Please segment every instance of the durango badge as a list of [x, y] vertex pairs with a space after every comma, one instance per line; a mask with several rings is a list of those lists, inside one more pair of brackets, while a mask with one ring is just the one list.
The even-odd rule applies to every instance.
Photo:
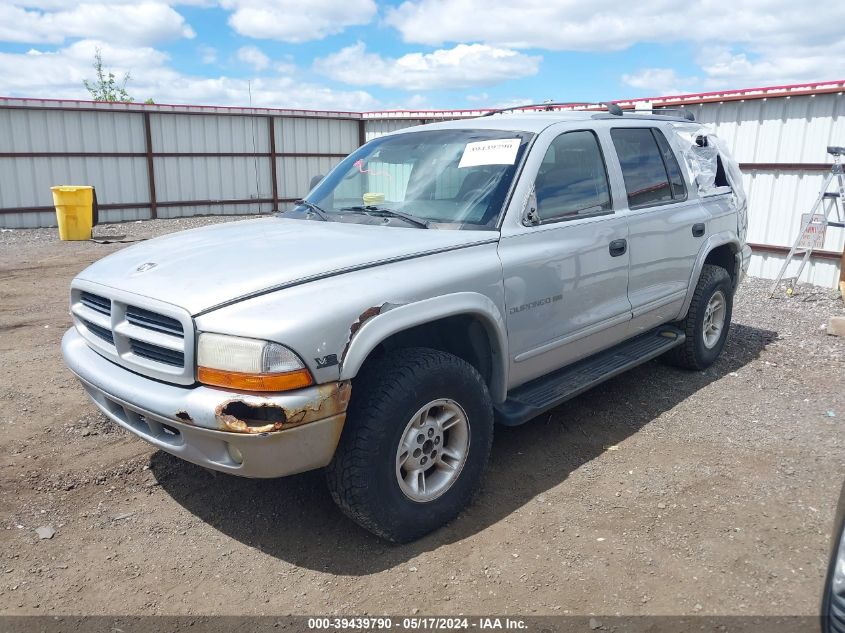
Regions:
[[136, 272], [145, 272], [157, 266], [158, 265], [154, 262], [147, 262], [140, 265], [136, 268]]

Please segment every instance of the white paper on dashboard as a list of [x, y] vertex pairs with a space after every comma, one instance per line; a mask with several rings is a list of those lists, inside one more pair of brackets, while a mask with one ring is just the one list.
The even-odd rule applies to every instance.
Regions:
[[475, 166], [500, 164], [505, 165], [511, 165], [515, 162], [521, 139], [500, 139], [468, 143], [465, 148], [459, 164], [459, 168]]

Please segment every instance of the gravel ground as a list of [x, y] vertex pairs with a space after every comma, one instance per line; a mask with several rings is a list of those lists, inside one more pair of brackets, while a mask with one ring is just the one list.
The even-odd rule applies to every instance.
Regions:
[[[224, 216], [206, 216], [138, 221], [114, 224], [100, 224], [93, 229], [93, 239], [111, 240], [125, 238], [126, 242], [150, 239], [160, 235], [209, 225], [260, 217], [253, 215], [228, 215]], [[89, 242], [58, 242], [56, 228], [39, 228], [37, 229], [0, 229], [0, 246], [9, 246], [33, 244], [46, 246], [60, 244], [65, 247], [69, 246], [90, 247]]]
[[[739, 289], [730, 339], [720, 360], [705, 372], [682, 372], [651, 361], [522, 427], [497, 429], [489, 477], [477, 502], [449, 526], [411, 545], [389, 546], [345, 519], [333, 506], [319, 472], [273, 481], [246, 480], [205, 471], [164, 454], [117, 428], [99, 415], [61, 362], [59, 341], [68, 324], [68, 282], [82, 267], [124, 245], [57, 241], [54, 229], [0, 231], [0, 404], [0, 614], [327, 614], [701, 614], [811, 614], [817, 612], [829, 547], [832, 516], [844, 475], [845, 340], [825, 335], [821, 325], [845, 308], [833, 291], [803, 286], [794, 298], [765, 299], [768, 282], [748, 278]], [[137, 239], [238, 217], [167, 220], [97, 227], [97, 233]], [[53, 538], [40, 538], [37, 528], [54, 529]]]

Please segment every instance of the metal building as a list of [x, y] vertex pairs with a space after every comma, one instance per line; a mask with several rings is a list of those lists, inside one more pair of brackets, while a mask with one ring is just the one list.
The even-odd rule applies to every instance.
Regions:
[[[93, 184], [96, 188], [103, 222], [207, 214], [238, 214], [282, 209], [307, 192], [312, 176], [325, 173], [359, 144], [401, 128], [436, 120], [477, 116], [486, 110], [346, 112], [102, 103], [29, 99], [0, 99], [0, 227], [18, 228], [56, 225], [49, 186], [56, 184]], [[745, 174], [745, 184], [749, 197], [749, 236], [754, 252], [750, 273], [755, 276], [774, 277], [800, 226], [801, 215], [809, 210], [832, 160], [825, 152], [827, 145], [845, 145], [845, 81], [617, 101], [621, 107], [690, 108], [698, 120], [709, 124], [726, 140]], [[837, 286], [845, 231], [830, 228], [823, 248], [816, 252], [801, 279], [823, 286]]]
[[101, 222], [214, 214], [238, 214], [266, 212], [283, 207], [304, 194], [313, 175], [325, 172], [363, 142], [363, 124], [360, 113], [213, 107], [122, 104], [26, 99], [0, 99], [0, 227], [21, 228], [56, 225], [50, 186], [58, 184], [90, 184], [96, 187]]

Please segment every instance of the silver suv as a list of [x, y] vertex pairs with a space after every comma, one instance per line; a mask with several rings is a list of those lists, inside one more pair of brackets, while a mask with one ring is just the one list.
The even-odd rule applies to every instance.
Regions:
[[454, 518], [479, 488], [492, 444], [494, 424], [520, 425], [618, 373], [659, 356], [680, 367], [702, 370], [718, 358], [728, 333], [734, 292], [748, 264], [750, 250], [745, 243], [746, 207], [739, 170], [718, 139], [707, 129], [681, 116], [616, 112], [500, 112], [485, 117], [410, 128], [369, 142], [338, 164], [292, 211], [271, 217], [184, 231], [121, 250], [86, 268], [71, 284], [73, 326], [61, 343], [65, 359], [96, 405], [114, 422], [166, 452], [211, 469], [249, 477], [276, 477], [324, 467], [333, 499], [354, 521], [384, 538], [401, 542], [415, 539]]

